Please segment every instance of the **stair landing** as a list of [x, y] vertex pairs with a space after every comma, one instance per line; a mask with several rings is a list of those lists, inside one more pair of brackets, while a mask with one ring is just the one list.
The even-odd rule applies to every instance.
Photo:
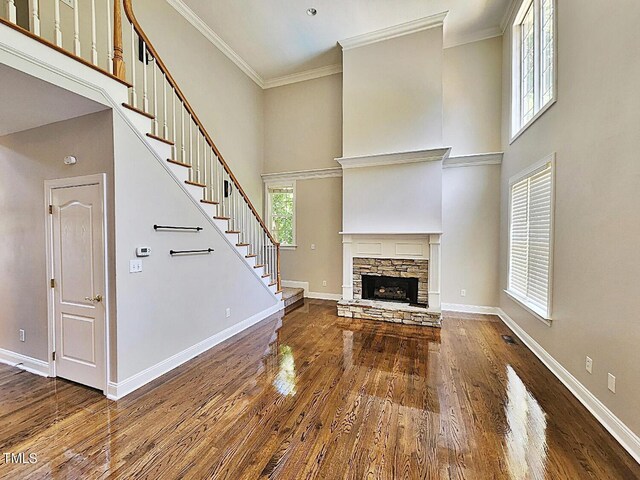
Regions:
[[303, 300], [304, 296], [304, 289], [300, 288], [282, 287], [282, 300], [283, 298], [285, 308], [299, 301]]

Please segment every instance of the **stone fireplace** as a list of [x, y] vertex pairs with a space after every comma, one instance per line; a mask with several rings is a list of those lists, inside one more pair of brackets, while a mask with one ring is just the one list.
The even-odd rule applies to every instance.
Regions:
[[439, 327], [441, 320], [439, 291], [440, 277], [439, 265], [440, 251], [440, 235], [398, 234], [382, 235], [350, 234], [343, 235], [344, 273], [343, 298], [338, 304], [338, 315], [353, 318], [362, 318], [389, 322]]

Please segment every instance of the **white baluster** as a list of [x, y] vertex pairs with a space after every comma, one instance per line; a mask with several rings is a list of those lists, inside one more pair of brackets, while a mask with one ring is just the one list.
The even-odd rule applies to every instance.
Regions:
[[96, 27], [96, 13], [95, 0], [91, 0], [91, 32], [92, 36], [91, 51], [91, 60], [94, 65], [98, 65], [97, 38]]
[[142, 64], [143, 80], [142, 78], [143, 86], [143, 111], [149, 114], [149, 102], [147, 88], [147, 56], [146, 43], [142, 41]]
[[[131, 95], [132, 106], [136, 108], [138, 103], [137, 101], [136, 80], [136, 62], [137, 64], [135, 41], [135, 32], [133, 24], [131, 24], [131, 35], [130, 33], [131, 41], [131, 60], [130, 64], [131, 78], [132, 89], [131, 87], [132, 97]], [[109, 51], [113, 51], [112, 47]], [[114, 1], [120, 1], [116, 0]]]
[[202, 183], [202, 174], [201, 170], [200, 153], [200, 130], [198, 129], [196, 136], [196, 180], [198, 183]]
[[76, 56], [81, 56], [80, 32], [79, 31], [79, 0], [74, 0], [73, 16], [74, 20], [74, 52]]
[[163, 138], [169, 139], [168, 125], [167, 114], [167, 79], [164, 75], [162, 76], [163, 82], [163, 91], [162, 95], [163, 107]]
[[173, 154], [172, 159], [177, 160], [177, 143], [176, 120], [176, 96], [174, 91], [172, 89], [172, 139], [174, 143], [173, 149]]
[[107, 49], [108, 67], [108, 71], [113, 74], [113, 40], [111, 20], [111, 16], [113, 11], [111, 8], [111, 4], [110, 0], [106, 0], [106, 7], [107, 11], [106, 15], [107, 29]]
[[31, 0], [31, 29], [34, 34], [40, 36], [40, 29], [39, 6], [39, 0]]
[[55, 44], [60, 47], [62, 46], [62, 34], [60, 20], [60, 0], [54, 0], [54, 32]]
[[17, 12], [15, 2], [15, 0], [6, 0], [6, 9], [7, 7], [8, 20], [12, 23], [16, 24], [17, 20]]
[[154, 116], [153, 123], [153, 130], [155, 135], [159, 135], [158, 126], [158, 99], [157, 76], [157, 65], [154, 58], [152, 62], [153, 83], [152, 87], [153, 93]]
[[181, 101], [181, 161], [182, 163], [186, 163], [185, 141], [185, 132], [184, 111], [184, 107]]

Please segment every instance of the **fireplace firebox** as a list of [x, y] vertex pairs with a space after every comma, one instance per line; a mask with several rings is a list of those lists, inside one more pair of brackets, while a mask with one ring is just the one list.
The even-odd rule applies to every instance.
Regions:
[[407, 303], [414, 304], [418, 303], [418, 278], [408, 278], [368, 275], [362, 275], [362, 298], [365, 299], [387, 301]]

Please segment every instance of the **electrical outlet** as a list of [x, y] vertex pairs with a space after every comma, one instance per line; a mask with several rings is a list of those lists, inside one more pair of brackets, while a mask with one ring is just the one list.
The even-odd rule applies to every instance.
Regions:
[[588, 356], [587, 355], [586, 360], [585, 367], [588, 373], [592, 373], [593, 360]]
[[19, 332], [19, 339], [21, 342], [25, 342], [25, 331], [24, 329], [20, 329]]
[[327, 282], [325, 279], [322, 283], [322, 286], [325, 287], [327, 286]]
[[226, 318], [229, 318], [231, 315], [231, 310], [230, 308], [226, 308], [226, 314], [225, 312]]
[[466, 297], [466, 289], [461, 289], [460, 292], [460, 296], [462, 297]]
[[315, 244], [311, 244], [311, 250], [315, 250], [316, 249], [316, 245]]
[[608, 388], [611, 392], [615, 393], [616, 391], [616, 377], [610, 373], [608, 373]]

